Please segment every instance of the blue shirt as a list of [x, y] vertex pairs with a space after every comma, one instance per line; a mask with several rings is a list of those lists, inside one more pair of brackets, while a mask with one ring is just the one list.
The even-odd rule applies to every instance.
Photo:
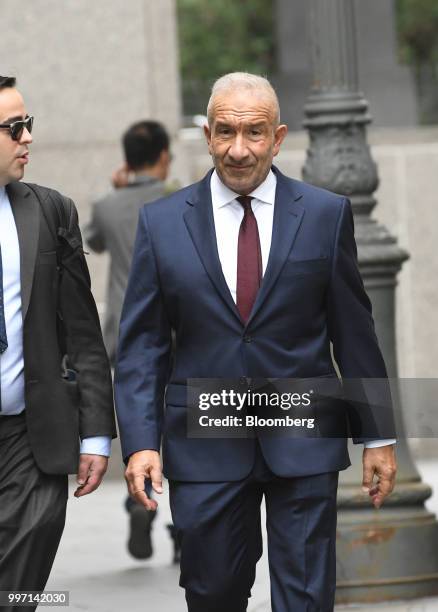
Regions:
[[[0, 418], [5, 415], [18, 415], [25, 409], [24, 377], [23, 332], [21, 292], [20, 261], [20, 253], [18, 236], [15, 221], [8, 196], [5, 187], [0, 187], [0, 238], [3, 274], [3, 285], [5, 318], [8, 347], [4, 353], [0, 355], [0, 379], [1, 409]], [[110, 456], [111, 440], [107, 435], [82, 439], [80, 452]]]

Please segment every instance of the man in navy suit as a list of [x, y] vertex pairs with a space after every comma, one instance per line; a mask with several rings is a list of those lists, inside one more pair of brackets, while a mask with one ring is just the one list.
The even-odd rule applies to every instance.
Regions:
[[[370, 304], [358, 269], [351, 206], [348, 199], [283, 176], [272, 164], [288, 129], [280, 123], [278, 100], [268, 81], [255, 75], [234, 73], [221, 77], [212, 89], [205, 132], [214, 167], [203, 180], [142, 209], [121, 323], [116, 382], [116, 402], [129, 492], [152, 511], [157, 504], [144, 493], [144, 479], [151, 479], [155, 492], [162, 492], [160, 450], [162, 441], [164, 472], [169, 480], [172, 517], [182, 539], [181, 580], [190, 612], [245, 611], [262, 549], [260, 502], [265, 495], [273, 612], [330, 611], [334, 605], [337, 472], [350, 466], [343, 408], [334, 413], [336, 437], [276, 437], [259, 433], [248, 438], [200, 438], [187, 435], [187, 380], [192, 379], [237, 379], [245, 390], [253, 378], [336, 378], [329, 345], [331, 341], [340, 374], [346, 378], [386, 378], [386, 368], [376, 339]], [[378, 439], [364, 443], [364, 485], [376, 508], [393, 489], [396, 469], [394, 441]]]

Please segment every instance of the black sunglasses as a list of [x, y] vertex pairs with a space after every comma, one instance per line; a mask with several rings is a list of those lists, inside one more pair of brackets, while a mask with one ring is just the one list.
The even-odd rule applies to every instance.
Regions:
[[12, 140], [16, 141], [20, 140], [24, 129], [26, 128], [30, 134], [32, 132], [34, 117], [32, 116], [28, 116], [23, 120], [19, 120], [4, 124], [0, 124], [0, 128], [5, 128], [9, 129]]

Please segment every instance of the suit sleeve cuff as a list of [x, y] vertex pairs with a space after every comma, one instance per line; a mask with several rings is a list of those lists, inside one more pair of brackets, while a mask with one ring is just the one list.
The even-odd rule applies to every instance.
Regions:
[[364, 443], [364, 448], [374, 448], [381, 447], [394, 444], [396, 443], [396, 439], [379, 439], [377, 440], [371, 440]]
[[85, 438], [81, 441], [80, 450], [80, 454], [91, 454], [100, 455], [104, 456], [109, 457], [111, 453], [111, 438], [108, 436], [96, 436], [92, 437]]

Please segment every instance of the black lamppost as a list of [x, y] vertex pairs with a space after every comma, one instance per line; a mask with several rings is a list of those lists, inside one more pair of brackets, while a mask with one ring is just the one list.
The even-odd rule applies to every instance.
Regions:
[[[303, 172], [304, 180], [350, 197], [353, 206], [359, 262], [367, 291], [372, 301], [377, 333], [390, 378], [397, 379], [394, 301], [397, 274], [408, 255], [386, 229], [369, 216], [376, 203], [373, 194], [378, 184], [377, 168], [367, 144], [366, 127], [371, 121], [366, 100], [358, 88], [354, 0], [310, 0], [313, 71], [313, 85], [305, 107], [305, 127], [309, 130], [310, 144]], [[338, 497], [337, 582], [337, 603], [365, 602], [419, 597], [438, 593], [438, 524], [434, 515], [426, 510], [424, 503], [431, 494], [431, 488], [422, 482], [403, 435], [403, 426], [399, 391], [396, 386], [393, 392], [399, 438], [397, 445], [398, 475], [396, 490], [380, 510], [375, 510], [360, 491], [362, 475], [361, 448], [351, 447], [352, 468], [341, 473]]]

